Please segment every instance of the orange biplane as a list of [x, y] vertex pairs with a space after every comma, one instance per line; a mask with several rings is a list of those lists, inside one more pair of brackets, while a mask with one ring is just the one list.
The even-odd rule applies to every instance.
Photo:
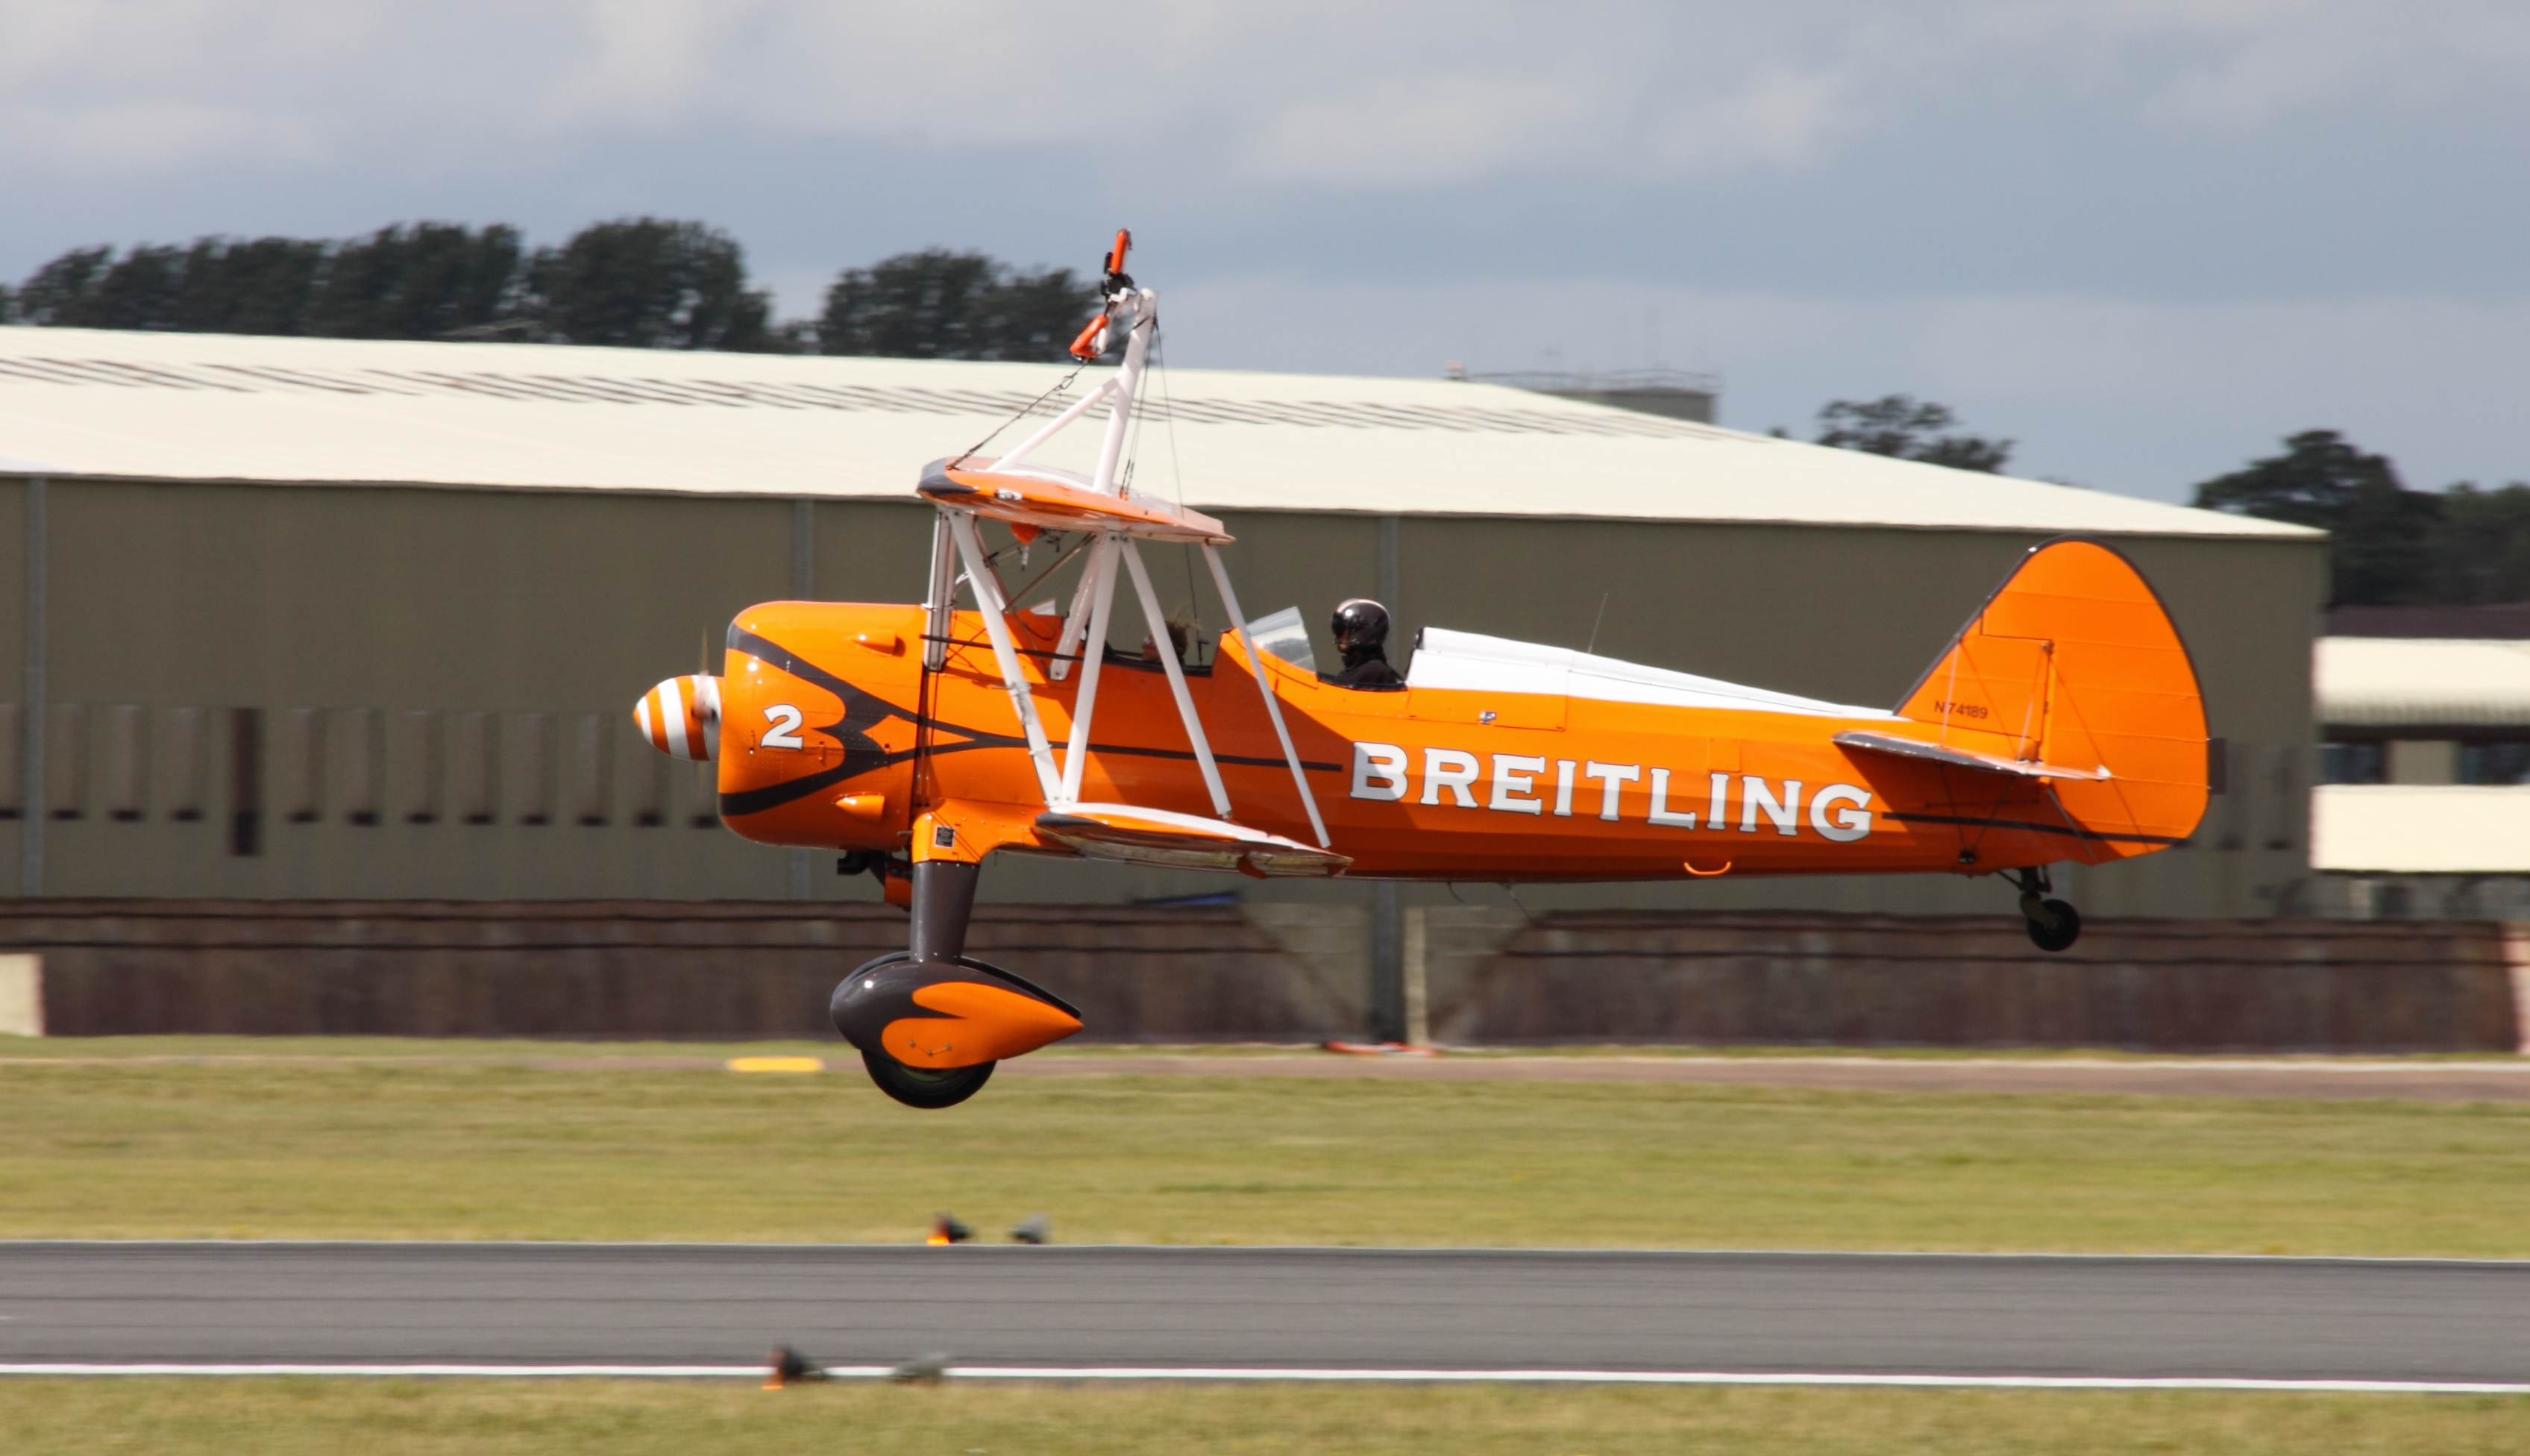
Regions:
[[[1543, 645], [1426, 628], [1402, 687], [1349, 688], [1317, 674], [1295, 611], [1246, 620], [1223, 563], [1221, 523], [1126, 485], [1118, 471], [1156, 322], [1156, 296], [1125, 275], [1122, 233], [1105, 268], [1103, 310], [1072, 348], [1085, 362], [1123, 336], [1121, 367], [1005, 455], [936, 461], [914, 488], [937, 509], [927, 598], [920, 604], [772, 602], [743, 611], [729, 628], [724, 674], [669, 679], [640, 700], [635, 721], [661, 752], [716, 762], [720, 815], [736, 833], [768, 844], [841, 850], [912, 915], [908, 948], [852, 971], [833, 994], [832, 1018], [884, 1092], [916, 1107], [952, 1106], [979, 1090], [996, 1064], [1079, 1031], [1078, 1014], [1056, 995], [962, 954], [981, 863], [1002, 851], [1247, 873], [1515, 882], [1942, 871], [2011, 876], [2034, 942], [2061, 951], [2079, 933], [2074, 907], [2049, 896], [2051, 863], [2098, 864], [2155, 852], [2190, 835], [2208, 799], [2208, 739], [2199, 687], [2186, 649], [2153, 589], [2118, 552], [2072, 537], [2033, 547], [1893, 710], [1837, 704]], [[1188, 667], [1172, 642], [1139, 548], [1144, 541], [1185, 544], [1201, 554], [1230, 624], [1209, 662]], [[1014, 610], [1003, 573], [1028, 544], [1081, 564], [1068, 610]], [[1030, 464], [1031, 452], [1103, 402], [1109, 405], [1096, 470], [1086, 476]], [[1107, 646], [1119, 577], [1129, 582], [1154, 645], [1136, 657]]]

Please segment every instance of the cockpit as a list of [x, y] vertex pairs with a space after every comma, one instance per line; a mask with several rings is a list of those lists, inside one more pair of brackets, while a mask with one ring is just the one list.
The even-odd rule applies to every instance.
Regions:
[[1249, 623], [1250, 638], [1260, 649], [1315, 675], [1320, 682], [1351, 691], [1370, 692], [1402, 691], [1407, 684], [1386, 657], [1385, 646], [1390, 628], [1390, 615], [1379, 602], [1357, 597], [1339, 604], [1329, 624], [1343, 662], [1336, 672], [1319, 671], [1313, 647], [1296, 607], [1286, 608]]

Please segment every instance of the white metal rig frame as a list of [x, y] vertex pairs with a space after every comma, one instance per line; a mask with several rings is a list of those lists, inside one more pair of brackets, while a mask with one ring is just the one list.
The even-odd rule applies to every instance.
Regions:
[[[1156, 640], [1165, 640], [1164, 618], [1138, 548], [1137, 536], [1198, 544], [1234, 631], [1249, 655], [1263, 703], [1319, 850], [1331, 850], [1331, 840], [1283, 714], [1273, 674], [1253, 641], [1214, 538], [1202, 532], [1113, 516], [1091, 529], [1094, 532], [1046, 676], [1062, 682], [1076, 658], [1082, 673], [1060, 764], [1039, 717], [1007, 614], [1010, 608], [977, 529], [977, 515], [993, 513], [989, 497], [939, 500], [926, 609], [924, 667], [934, 673], [944, 666], [959, 582], [970, 588], [1049, 810], [1129, 809], [1126, 806], [1082, 806], [1080, 799], [1120, 560]], [[1104, 401], [1112, 401], [1094, 473], [1084, 484], [1097, 495], [1125, 501], [1128, 491], [1117, 479], [1157, 322], [1157, 294], [1122, 277], [1121, 247], [1111, 261], [1104, 312], [1082, 339], [1093, 358], [1119, 321], [1126, 329], [1124, 360], [1117, 371], [996, 461], [961, 458], [944, 463], [948, 469], [1077, 487], [1081, 477], [1024, 464], [1029, 454]], [[1224, 824], [1235, 824], [1232, 803], [1177, 653], [1163, 646], [1159, 656], [1215, 814]], [[1142, 508], [1173, 517], [1176, 512], [1145, 499]], [[1157, 811], [1135, 811], [1164, 820], [1183, 817]]]

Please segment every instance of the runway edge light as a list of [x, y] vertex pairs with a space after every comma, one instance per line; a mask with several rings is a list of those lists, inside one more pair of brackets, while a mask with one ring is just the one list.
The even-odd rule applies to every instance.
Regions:
[[827, 1371], [811, 1363], [792, 1346], [786, 1343], [774, 1346], [768, 1357], [769, 1368], [764, 1384], [765, 1389], [780, 1389], [792, 1384], [827, 1380], [830, 1376]]

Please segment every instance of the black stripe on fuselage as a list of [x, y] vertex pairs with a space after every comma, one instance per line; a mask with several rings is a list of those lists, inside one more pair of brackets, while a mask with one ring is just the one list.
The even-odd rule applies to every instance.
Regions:
[[[720, 815], [726, 819], [764, 812], [856, 777], [915, 757], [916, 750], [861, 753], [833, 730], [856, 721], [866, 709], [878, 709], [867, 725], [891, 718], [962, 736], [968, 742], [932, 746], [927, 752], [933, 756], [983, 749], [1027, 749], [1025, 738], [974, 729], [908, 711], [854, 686], [786, 648], [732, 624], [728, 634], [727, 647], [748, 654], [790, 675], [833, 692], [846, 705], [846, 718], [838, 723], [812, 729], [846, 744], [846, 761], [832, 768], [742, 793], [719, 796]], [[1192, 751], [1092, 743], [1089, 753], [1195, 761]], [[1277, 757], [1215, 754], [1216, 762], [1243, 766], [1284, 767], [1287, 760]], [[1341, 774], [1343, 764], [1303, 761], [1303, 769]]]

